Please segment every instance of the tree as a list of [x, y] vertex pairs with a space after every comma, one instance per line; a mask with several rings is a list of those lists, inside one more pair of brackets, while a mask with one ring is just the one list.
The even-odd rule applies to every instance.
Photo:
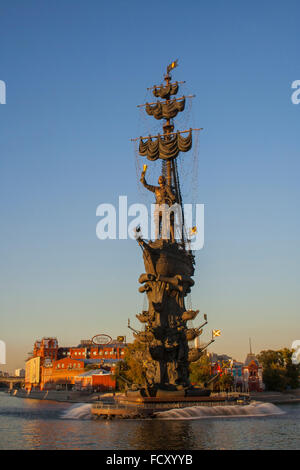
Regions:
[[120, 361], [116, 364], [113, 377], [116, 381], [116, 390], [121, 391], [125, 391], [127, 387], [127, 380], [125, 377], [127, 366], [125, 362], [126, 361]]
[[206, 354], [203, 354], [199, 360], [191, 363], [189, 368], [190, 370], [190, 379], [192, 384], [195, 384], [204, 386], [205, 383], [210, 379], [211, 375], [211, 366], [209, 358]]
[[292, 364], [292, 358], [293, 350], [286, 348], [276, 351], [270, 350], [262, 351], [257, 357], [263, 368], [263, 381], [267, 390], [282, 391], [290, 388], [293, 389], [299, 387], [299, 383], [300, 365]]
[[146, 350], [145, 345], [139, 342], [135, 341], [132, 343], [127, 345], [125, 349], [124, 360], [119, 362], [116, 367], [114, 377], [116, 378], [117, 386], [117, 390], [122, 390], [126, 389], [126, 385], [134, 384], [142, 386], [146, 385], [145, 384], [145, 364]]
[[230, 391], [233, 385], [233, 377], [231, 374], [227, 374], [223, 373], [219, 378], [217, 383], [217, 387], [222, 391]]

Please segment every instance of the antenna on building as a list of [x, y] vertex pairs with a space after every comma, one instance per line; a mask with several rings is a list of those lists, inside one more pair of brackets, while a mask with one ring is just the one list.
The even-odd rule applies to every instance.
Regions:
[[249, 338], [250, 354], [252, 354], [252, 347], [251, 342], [251, 338]]

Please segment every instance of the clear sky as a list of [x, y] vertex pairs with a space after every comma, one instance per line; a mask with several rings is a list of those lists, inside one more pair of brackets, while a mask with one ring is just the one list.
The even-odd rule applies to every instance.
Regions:
[[[293, 339], [300, 339], [299, 308], [300, 225], [299, 220], [299, 152], [300, 106], [291, 103], [291, 83], [300, 78], [299, 46], [300, 34], [299, 23], [300, 5], [297, 0], [284, 2], [262, 1], [157, 1], [43, 0], [1, 0], [0, 78], [7, 85], [7, 103], [0, 106], [0, 205], [1, 221], [0, 244], [0, 339], [7, 342], [8, 370], [21, 366], [35, 339], [55, 335], [61, 345], [73, 345], [98, 333], [127, 334], [127, 317], [133, 319], [143, 306], [143, 297], [138, 292], [137, 278], [143, 271], [141, 253], [134, 240], [101, 241], [96, 238], [96, 207], [103, 202], [117, 203], [118, 195], [128, 195], [129, 202], [143, 202], [137, 184], [134, 150], [130, 138], [140, 135], [140, 114], [135, 105], [144, 102], [147, 87], [160, 83], [167, 64], [178, 57], [179, 65], [173, 79], [187, 81], [185, 91], [197, 94], [193, 102], [193, 125], [205, 128], [200, 137], [198, 191], [200, 202], [205, 204], [205, 248], [197, 253], [195, 284], [192, 294], [193, 306], [208, 314], [210, 328], [221, 328], [222, 334], [211, 350], [243, 359], [248, 351], [248, 338], [252, 337], [253, 351], [290, 346]], [[147, 117], [141, 124], [151, 129], [153, 118]]]

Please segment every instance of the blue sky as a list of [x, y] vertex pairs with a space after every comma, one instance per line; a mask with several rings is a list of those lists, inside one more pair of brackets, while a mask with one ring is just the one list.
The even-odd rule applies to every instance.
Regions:
[[31, 1], [3, 0], [1, 4], [0, 78], [7, 84], [7, 105], [0, 105], [0, 204], [1, 222], [0, 245], [0, 338], [6, 341], [8, 349], [8, 369], [20, 366], [36, 338], [55, 335], [63, 345], [72, 345], [97, 333], [127, 334], [127, 319], [140, 311], [144, 303], [136, 281], [143, 269], [140, 251], [134, 241], [99, 241], [96, 237], [96, 207], [103, 202], [116, 203], [119, 195], [127, 195], [129, 202], [143, 202], [137, 184], [134, 149], [130, 138], [140, 135], [141, 129], [153, 129], [153, 118], [142, 119], [136, 105], [144, 102], [147, 87], [160, 83], [167, 64], [178, 57], [179, 65], [173, 76], [175, 80], [186, 80], [184, 93], [196, 93], [192, 109], [192, 125], [205, 128], [200, 136], [197, 196], [205, 206], [205, 248], [197, 254], [196, 283], [192, 293], [193, 305], [209, 315], [209, 327], [221, 328], [223, 334], [211, 350], [231, 354], [242, 360], [247, 352], [249, 335], [256, 353], [264, 348], [280, 348], [299, 338], [299, 152], [300, 106], [291, 103], [291, 83], [300, 78], [299, 47], [299, 2], [241, 1], [154, 1], [106, 2], [93, 0]]

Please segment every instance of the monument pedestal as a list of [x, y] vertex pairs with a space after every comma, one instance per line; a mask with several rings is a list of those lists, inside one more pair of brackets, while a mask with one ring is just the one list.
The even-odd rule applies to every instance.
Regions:
[[[231, 405], [235, 406], [249, 403], [249, 397], [243, 396], [228, 397], [227, 395], [219, 396], [194, 396], [178, 397], [167, 395], [164, 397], [143, 397], [122, 395], [116, 398], [115, 404], [110, 405], [106, 405], [102, 403], [93, 404], [92, 409], [92, 414], [95, 418], [108, 419], [145, 419], [149, 418], [156, 419], [157, 413], [180, 408], [204, 406], [226, 406]], [[243, 399], [241, 404], [241, 397]]]

